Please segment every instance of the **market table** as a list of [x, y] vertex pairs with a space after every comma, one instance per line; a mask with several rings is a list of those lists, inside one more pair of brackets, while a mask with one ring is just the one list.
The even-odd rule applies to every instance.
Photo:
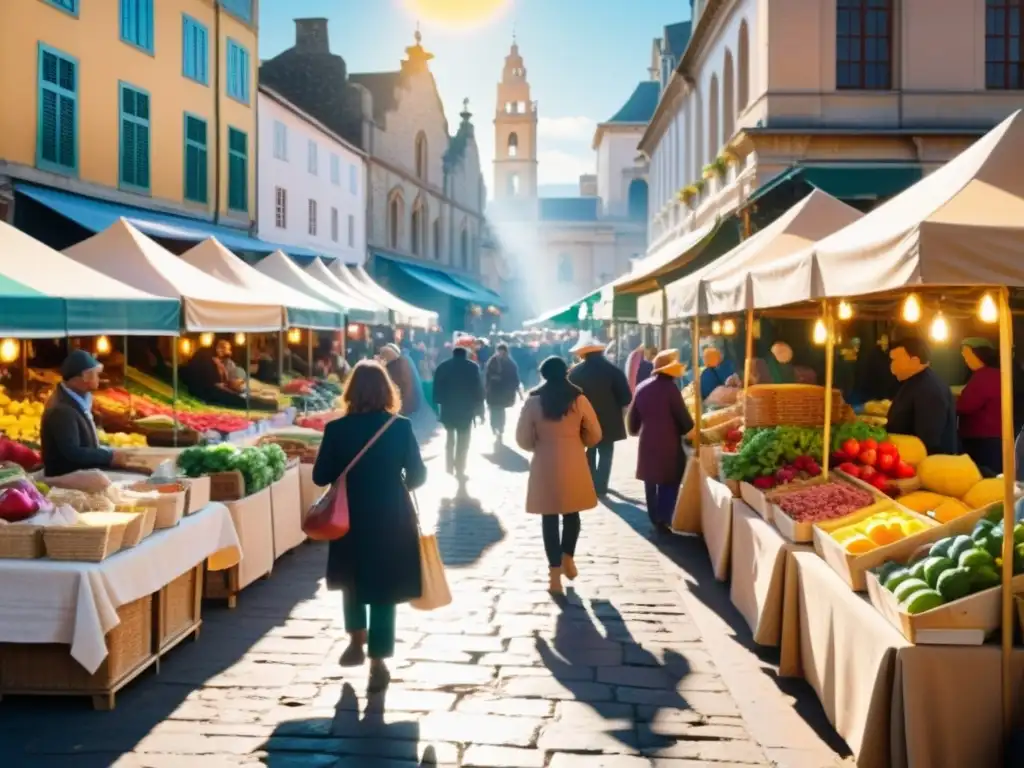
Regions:
[[672, 530], [682, 533], [701, 534], [701, 502], [703, 483], [703, 473], [692, 449], [684, 448], [687, 457], [686, 466], [672, 521]]
[[793, 564], [788, 555], [792, 552], [814, 552], [812, 547], [793, 543], [785, 539], [772, 524], [766, 521], [740, 499], [733, 499], [730, 595], [732, 602], [749, 624], [755, 644], [772, 647], [779, 647], [784, 610], [785, 584], [787, 565]]
[[710, 476], [701, 468], [701, 495], [700, 514], [701, 528], [707, 547], [716, 581], [727, 581], [729, 576], [729, 563], [731, 548], [733, 493], [727, 485]]
[[112, 708], [114, 694], [176, 644], [199, 629], [198, 601], [203, 561], [210, 570], [229, 568], [241, 560], [240, 542], [227, 509], [222, 504], [210, 504], [174, 527], [156, 532], [135, 547], [120, 551], [100, 563], [39, 560], [0, 560], [0, 681], [0, 693], [92, 695], [97, 706]]

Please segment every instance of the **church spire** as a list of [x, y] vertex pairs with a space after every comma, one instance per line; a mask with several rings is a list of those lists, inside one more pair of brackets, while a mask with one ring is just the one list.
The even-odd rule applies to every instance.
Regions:
[[429, 71], [429, 63], [435, 56], [423, 48], [419, 22], [417, 22], [416, 29], [414, 36], [415, 44], [405, 49], [407, 58], [402, 63], [402, 72], [408, 74], [414, 74]]

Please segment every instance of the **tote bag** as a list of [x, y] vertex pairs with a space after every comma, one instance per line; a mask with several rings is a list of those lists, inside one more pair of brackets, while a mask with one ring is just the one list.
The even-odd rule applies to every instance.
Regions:
[[351, 469], [379, 439], [395, 420], [397, 416], [391, 416], [388, 420], [363, 447], [346, 467], [335, 482], [329, 487], [311, 507], [302, 524], [302, 530], [312, 541], [330, 541], [342, 538], [350, 530], [350, 518], [346, 482], [346, 476]]
[[410, 601], [410, 605], [415, 609], [423, 611], [430, 611], [442, 608], [450, 604], [452, 599], [438, 545], [435, 534], [424, 534], [420, 527], [418, 506], [413, 496], [413, 503], [416, 511], [417, 527], [419, 531], [419, 552], [421, 567], [421, 575], [422, 591], [421, 596]]

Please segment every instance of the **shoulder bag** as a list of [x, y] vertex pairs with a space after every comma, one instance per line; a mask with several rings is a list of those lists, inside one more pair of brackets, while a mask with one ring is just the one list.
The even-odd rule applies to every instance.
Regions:
[[431, 611], [445, 607], [453, 601], [446, 577], [445, 570], [435, 533], [424, 533], [421, 527], [419, 511], [414, 494], [410, 494], [410, 500], [413, 506], [419, 537], [419, 551], [422, 589], [420, 597], [413, 599], [410, 603], [412, 608], [422, 611]]
[[349, 463], [339, 476], [311, 507], [303, 521], [302, 530], [312, 541], [330, 541], [342, 538], [350, 530], [350, 518], [346, 482], [347, 474], [379, 439], [397, 418], [393, 414], [382, 427], [378, 430]]

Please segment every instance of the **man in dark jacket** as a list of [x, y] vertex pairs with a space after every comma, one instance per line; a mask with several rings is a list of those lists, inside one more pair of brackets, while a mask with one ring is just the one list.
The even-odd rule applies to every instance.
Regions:
[[929, 454], [957, 454], [957, 440], [955, 403], [951, 390], [930, 367], [930, 348], [922, 338], [911, 336], [893, 342], [890, 349], [891, 371], [901, 384], [889, 410], [887, 429], [890, 433], [914, 435], [923, 442]]
[[491, 427], [497, 442], [501, 444], [506, 424], [506, 409], [514, 405], [516, 396], [520, 389], [520, 379], [517, 365], [510, 356], [507, 344], [503, 342], [498, 344], [495, 354], [487, 362], [485, 368], [485, 394], [490, 413]]
[[435, 371], [433, 395], [434, 403], [439, 412], [439, 419], [447, 431], [446, 454], [447, 471], [463, 479], [464, 475], [473, 421], [483, 415], [484, 394], [479, 366], [467, 358], [467, 348], [458, 345], [452, 351], [452, 357], [439, 365]]
[[45, 473], [49, 477], [58, 476], [81, 470], [96, 469], [126, 468], [126, 456], [100, 445], [91, 410], [92, 394], [98, 387], [103, 366], [90, 354], [84, 350], [74, 350], [61, 365], [62, 381], [47, 404], [41, 422], [41, 443]]
[[582, 338], [570, 351], [583, 360], [570, 371], [569, 381], [581, 389], [594, 408], [602, 430], [602, 441], [596, 447], [588, 449], [587, 454], [596, 492], [600, 495], [607, 494], [614, 452], [614, 443], [626, 439], [624, 410], [630, 403], [632, 398], [627, 376], [604, 356], [604, 343], [588, 338]]

